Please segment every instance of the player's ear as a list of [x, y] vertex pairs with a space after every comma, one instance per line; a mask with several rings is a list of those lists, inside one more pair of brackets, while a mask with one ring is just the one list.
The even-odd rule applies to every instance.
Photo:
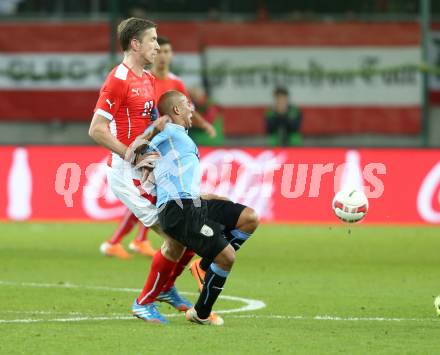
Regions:
[[173, 112], [178, 115], [180, 114], [180, 110], [178, 105], [174, 105], [173, 108]]
[[130, 45], [133, 50], [137, 51], [139, 47], [139, 42], [136, 38], [132, 38], [130, 42]]

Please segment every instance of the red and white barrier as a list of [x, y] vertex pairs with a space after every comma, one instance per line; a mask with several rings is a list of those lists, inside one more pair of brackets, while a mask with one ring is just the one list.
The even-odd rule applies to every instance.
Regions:
[[[304, 134], [333, 134], [366, 132], [416, 134], [420, 133], [420, 76], [415, 72], [398, 71], [370, 77], [369, 70], [420, 63], [420, 32], [417, 22], [371, 23], [211, 23], [160, 22], [158, 29], [159, 34], [168, 36], [172, 40], [176, 54], [174, 66], [193, 73], [182, 77], [187, 86], [202, 82], [200, 74], [202, 57], [208, 68], [218, 72], [226, 68], [249, 67], [260, 67], [259, 73], [210, 78], [211, 93], [214, 100], [224, 107], [225, 131], [226, 135], [264, 134], [263, 110], [272, 102], [272, 92], [275, 85], [282, 84], [291, 90], [293, 99], [304, 111]], [[108, 23], [69, 22], [65, 23], [7, 23], [0, 24], [0, 70], [8, 75], [0, 75], [0, 120], [77, 121], [90, 120], [100, 87], [106, 74], [105, 63], [109, 60], [110, 34]], [[335, 70], [365, 71], [363, 75], [354, 77], [343, 75], [321, 77], [322, 71]], [[301, 74], [286, 75], [284, 70], [310, 70], [315, 74], [305, 77]], [[14, 33], [14, 41], [10, 41], [10, 33]]]

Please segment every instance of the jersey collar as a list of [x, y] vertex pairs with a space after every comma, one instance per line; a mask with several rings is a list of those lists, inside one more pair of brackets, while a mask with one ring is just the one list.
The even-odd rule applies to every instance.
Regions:
[[180, 125], [178, 125], [174, 123], [169, 122], [168, 124], [178, 129], [185, 131], [187, 134], [188, 132], [188, 130], [184, 127]]

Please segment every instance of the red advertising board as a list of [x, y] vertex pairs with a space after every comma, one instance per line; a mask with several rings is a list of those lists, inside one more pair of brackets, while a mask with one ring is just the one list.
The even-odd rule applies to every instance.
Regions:
[[[335, 192], [346, 184], [363, 188], [369, 198], [370, 208], [364, 223], [440, 223], [440, 150], [394, 149], [274, 149], [252, 148], [220, 149], [200, 148], [203, 173], [202, 191], [217, 193], [253, 207], [266, 222], [299, 223], [327, 223], [338, 222], [331, 209], [331, 202]], [[106, 220], [121, 217], [125, 209], [106, 186], [106, 151], [97, 147], [0, 147], [2, 162], [0, 166], [0, 220]]]

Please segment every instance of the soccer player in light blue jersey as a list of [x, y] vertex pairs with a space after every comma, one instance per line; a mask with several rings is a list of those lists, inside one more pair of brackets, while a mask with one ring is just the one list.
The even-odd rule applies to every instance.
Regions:
[[162, 132], [156, 133], [150, 144], [148, 152], [155, 151], [160, 154], [160, 158], [157, 162], [153, 171], [157, 192], [157, 206], [159, 210], [159, 221], [162, 227], [167, 234], [208, 261], [209, 267], [205, 275], [203, 288], [195, 306], [186, 312], [186, 319], [192, 322], [205, 325], [223, 325], [223, 321], [219, 316], [211, 317], [211, 310], [221, 292], [235, 260], [235, 252], [249, 237], [256, 229], [259, 222], [258, 217], [253, 209], [231, 201], [220, 199], [205, 200], [201, 195], [200, 188], [200, 164], [197, 146], [188, 135], [187, 131], [191, 126], [192, 106], [184, 95], [176, 91], [170, 91], [161, 96], [158, 106], [159, 112], [170, 115], [172, 123], [167, 124]]

